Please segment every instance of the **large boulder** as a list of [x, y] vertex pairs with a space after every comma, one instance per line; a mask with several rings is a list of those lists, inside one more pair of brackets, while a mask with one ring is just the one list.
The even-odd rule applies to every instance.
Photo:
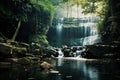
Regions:
[[48, 74], [52, 71], [55, 71], [54, 67], [50, 64], [47, 62], [45, 61], [41, 63], [40, 66], [41, 70], [44, 74]]
[[6, 43], [1, 43], [0, 41], [0, 56], [3, 57], [7, 57], [5, 58], [10, 57], [20, 57], [25, 56], [25, 55], [27, 51], [28, 50], [24, 47], [17, 47], [13, 45]]
[[40, 64], [40, 68], [43, 70], [49, 70], [54, 68], [52, 65], [45, 61]]
[[6, 43], [1, 43], [0, 41], [0, 56], [6, 57], [10, 57], [12, 53], [13, 46]]
[[88, 58], [116, 58], [116, 50], [117, 46], [115, 45], [109, 45], [101, 44], [98, 44], [94, 45], [90, 45], [86, 46], [86, 52], [85, 50], [86, 54], [85, 57]]

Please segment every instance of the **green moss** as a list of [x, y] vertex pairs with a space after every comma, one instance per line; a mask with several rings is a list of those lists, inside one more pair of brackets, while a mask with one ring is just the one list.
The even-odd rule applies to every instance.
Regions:
[[48, 13], [50, 18], [50, 23], [52, 23], [53, 15], [54, 10], [54, 6], [47, 0], [30, 0], [31, 3], [35, 9], [39, 12], [41, 12], [41, 8], [42, 8], [44, 12]]
[[29, 40], [31, 41], [29, 42], [34, 42], [39, 43], [44, 45], [48, 45], [48, 42], [45, 35], [33, 34], [35, 35], [31, 35]]

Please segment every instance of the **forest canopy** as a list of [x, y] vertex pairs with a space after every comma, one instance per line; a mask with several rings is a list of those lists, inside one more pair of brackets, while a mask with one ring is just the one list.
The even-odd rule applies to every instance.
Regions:
[[[48, 43], [46, 39], [47, 38], [46, 35], [50, 27], [55, 20], [60, 16], [65, 15], [59, 10], [64, 10], [65, 6], [67, 8], [72, 6], [77, 5], [77, 7], [81, 7], [83, 11], [82, 10], [83, 14], [91, 13], [92, 14], [97, 14], [100, 18], [101, 21], [100, 21], [98, 25], [99, 27], [99, 31], [102, 36], [104, 42], [104, 36], [109, 35], [111, 39], [110, 41], [116, 40], [120, 40], [119, 33], [119, 17], [116, 16], [119, 16], [120, 2], [119, 0], [0, 0], [0, 25], [2, 25], [0, 32], [9, 39], [22, 41], [27, 42], [35, 41], [44, 43], [44, 41], [45, 39], [45, 44]], [[39, 36], [38, 35], [42, 37], [36, 37], [34, 36]], [[112, 36], [116, 35], [115, 38]], [[34, 38], [35, 39], [30, 39], [30, 38]], [[42, 38], [43, 40], [41, 40]], [[41, 41], [38, 41], [39, 40]]]

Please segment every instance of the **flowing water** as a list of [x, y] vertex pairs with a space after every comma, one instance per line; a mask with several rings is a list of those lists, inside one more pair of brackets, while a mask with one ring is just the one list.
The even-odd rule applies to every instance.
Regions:
[[60, 18], [60, 19], [56, 27], [57, 39], [58, 44], [59, 42], [58, 46], [61, 46], [62, 45], [61, 41], [62, 43], [62, 28], [63, 24], [62, 21], [63, 23], [63, 18]]
[[[49, 31], [48, 35], [49, 33], [48, 39], [52, 46], [58, 47], [62, 47], [62, 45], [73, 46], [80, 46], [89, 45], [100, 42], [101, 41], [100, 37], [98, 33], [97, 26], [97, 22], [100, 20], [95, 16], [84, 17], [86, 16], [79, 18], [60, 18], [58, 21], [57, 25], [50, 31]], [[55, 32], [54, 30], [55, 27]], [[53, 36], [54, 34], [54, 38]]]

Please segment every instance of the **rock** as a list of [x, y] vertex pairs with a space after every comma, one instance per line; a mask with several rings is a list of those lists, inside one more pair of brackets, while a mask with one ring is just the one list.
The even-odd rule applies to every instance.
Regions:
[[24, 65], [27, 65], [32, 63], [34, 62], [30, 59], [26, 57], [22, 58], [21, 58], [17, 60], [17, 63]]
[[60, 71], [53, 70], [49, 72], [52, 74], [58, 74], [59, 72]]
[[54, 71], [54, 67], [50, 64], [47, 62], [45, 61], [41, 63], [40, 66], [41, 70], [43, 74], [48, 74], [52, 71]]
[[65, 57], [71, 57], [70, 53], [71, 51], [71, 49], [69, 48], [63, 48], [62, 51], [63, 52]]
[[43, 49], [43, 54], [44, 52], [43, 58], [50, 58], [54, 56], [55, 57], [59, 56], [58, 55], [58, 53], [55, 47], [54, 49], [53, 47], [51, 48], [52, 47], [48, 47]]
[[13, 46], [6, 43], [1, 43], [0, 41], [0, 55], [4, 57], [10, 57], [12, 53], [13, 47]]
[[24, 47], [17, 47], [13, 45], [6, 43], [1, 43], [0, 41], [0, 50], [1, 54], [0, 55], [7, 58], [8, 57], [24, 57], [27, 52], [27, 49]]
[[44, 70], [46, 69], [49, 70], [53, 69], [53, 66], [47, 62], [45, 61], [40, 64], [40, 68]]
[[29, 46], [29, 44], [21, 42], [18, 43], [19, 47], [23, 47], [28, 48]]
[[86, 52], [85, 50], [86, 54], [85, 57], [88, 58], [114, 58], [116, 53], [116, 50], [117, 46], [113, 45], [99, 44], [95, 44], [97, 45], [90, 45], [86, 46]]
[[72, 78], [72, 76], [66, 76], [66, 78]]
[[4, 38], [0, 37], [0, 42], [1, 42], [5, 43], [6, 41]]
[[26, 52], [27, 54], [27, 49], [23, 47], [14, 47], [13, 51], [12, 49], [12, 53], [13, 55], [11, 56], [16, 57], [25, 57]]
[[0, 62], [0, 68], [11, 68], [11, 63], [9, 62]]

